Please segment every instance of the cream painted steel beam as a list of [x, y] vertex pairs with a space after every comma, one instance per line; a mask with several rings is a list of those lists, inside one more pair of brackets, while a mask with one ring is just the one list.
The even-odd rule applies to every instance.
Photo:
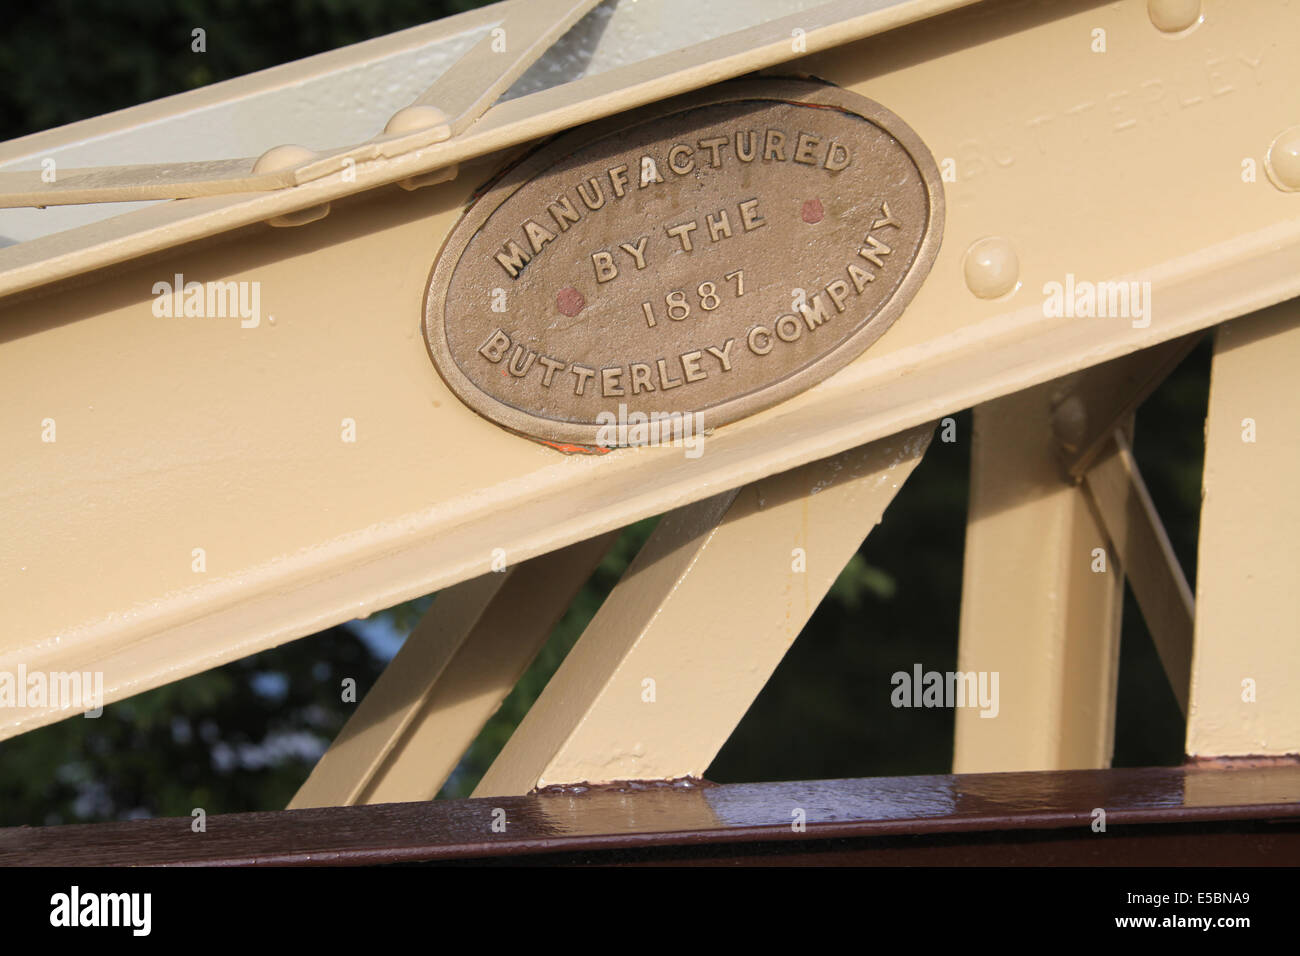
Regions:
[[1296, 386], [1296, 371], [1300, 364], [1300, 301], [1293, 301], [1223, 326], [1217, 332], [1211, 379], [1197, 574], [1195, 635], [1186, 749], [1191, 757], [1300, 754], [1300, 478], [1300, 391]]
[[254, 168], [255, 158], [195, 162], [56, 169], [54, 180], [44, 182], [41, 172], [0, 172], [0, 208], [32, 207], [199, 197], [270, 190], [293, 186], [297, 181], [292, 168], [258, 172]]
[[439, 595], [289, 804], [287, 809], [433, 800], [468, 746], [526, 671], [568, 606], [617, 538], [615, 531], [460, 584]]
[[1128, 438], [1121, 429], [1114, 430], [1111, 445], [1084, 475], [1084, 485], [1111, 543], [1111, 551], [1129, 581], [1182, 714], [1186, 715], [1193, 639], [1194, 603], [1192, 593], [1133, 457]]
[[67, 169], [48, 178], [43, 170], [0, 173], [0, 208], [199, 197], [289, 187], [344, 169], [345, 160], [364, 161], [405, 152], [459, 135], [484, 113], [546, 50], [595, 5], [599, 0], [517, 0], [503, 6], [501, 24], [484, 35], [409, 106], [388, 120], [383, 144], [333, 151], [312, 163], [294, 162], [289, 168], [261, 169], [256, 158]]
[[[36, 286], [254, 223], [266, 221], [379, 186], [411, 180], [596, 119], [890, 29], [972, 3], [976, 0], [849, 0], [834, 0], [807, 10], [749, 26], [500, 103], [463, 135], [448, 139], [448, 127], [440, 124], [379, 137], [356, 145], [320, 149], [317, 158], [292, 169], [297, 188], [211, 199], [204, 196], [136, 212], [0, 249], [0, 296]], [[50, 149], [66, 141], [58, 130], [42, 135], [41, 144]], [[750, 16], [738, 13], [734, 20], [747, 24]]]
[[1138, 407], [1190, 353], [1200, 339], [1200, 335], [1189, 335], [1090, 369], [1085, 389], [1071, 389], [1054, 412], [1055, 427], [1066, 469], [1071, 478], [1081, 479], [1100, 457], [1110, 451], [1115, 430], [1123, 425]]
[[1132, 456], [1129, 436], [1134, 411], [1187, 355], [1201, 338], [1191, 334], [1098, 366], [1062, 382], [1052, 410], [1053, 427], [1067, 478], [1081, 484], [1110, 542], [1110, 553], [1129, 579], [1181, 711], [1186, 715], [1192, 635], [1193, 605], [1191, 591]]
[[[1243, 183], [1243, 158], [1260, 165], [1276, 133], [1300, 122], [1300, 61], [1255, 40], [1294, 31], [1300, 9], [1260, 4], [1246, 18], [1208, 1], [1205, 21], [1183, 36], [1155, 32], [1143, 3], [1046, 5], [994, 2], [809, 57], [793, 65], [880, 101], [909, 122], [948, 169], [945, 238], [932, 272], [903, 316], [865, 355], [812, 390], [708, 436], [700, 459], [670, 448], [631, 449], [597, 457], [565, 457], [500, 429], [460, 405], [433, 370], [419, 331], [424, 293], [436, 252], [476, 185], [491, 176], [495, 161], [464, 168], [458, 180], [409, 193], [390, 187], [336, 202], [328, 218], [293, 230], [256, 227], [0, 303], [0, 621], [0, 669], [102, 670], [110, 702], [487, 572], [497, 545], [516, 562], [1300, 295], [1300, 194], [1281, 191], [1264, 175]], [[1122, 277], [1150, 282], [1152, 309], [1144, 318], [1045, 315], [1043, 288], [1070, 275], [1095, 284]], [[186, 281], [245, 283], [261, 295], [258, 320], [156, 317], [154, 287], [181, 274]], [[963, 257], [973, 241], [1002, 234], [1019, 254], [1018, 287], [1002, 299], [978, 299], [967, 284]], [[229, 209], [223, 197], [156, 205], [138, 213], [162, 230], [181, 209], [201, 235]], [[57, 709], [4, 709], [0, 737], [63, 717]], [[1094, 55], [1083, 40], [1094, 27], [1108, 31], [1111, 53]], [[356, 422], [357, 441], [341, 441], [342, 420]], [[42, 441], [46, 418], [57, 424], [57, 442]], [[101, 223], [103, 242], [129, 241]], [[195, 571], [195, 548], [207, 553], [205, 570]]]
[[761, 690], [825, 594], [922, 457], [933, 429], [927, 425], [701, 501], [665, 516], [476, 789], [474, 796], [519, 794], [555, 784], [700, 777]]
[[[92, 143], [119, 159], [121, 138], [143, 133], [149, 127], [166, 129], [182, 134], [189, 146], [192, 133], [183, 127], [186, 117], [200, 116], [224, 138], [229, 112], [258, 119], [259, 132], [273, 133], [263, 122], [268, 117], [295, 120], [284, 107], [304, 90], [308, 99], [299, 102], [313, 119], [319, 119], [338, 100], [337, 87], [325, 85], [328, 93], [317, 96], [317, 85], [338, 76], [351, 84], [369, 112], [372, 97], [381, 97], [381, 91], [367, 88], [374, 71], [416, 73], [417, 84], [403, 101], [392, 103], [395, 109], [423, 90], [482, 35], [500, 24], [506, 3], [495, 3], [383, 36], [182, 93], [0, 143], [0, 165], [53, 153], [80, 143]], [[276, 101], [285, 98], [273, 112], [260, 107], [265, 97]], [[418, 63], [428, 72], [420, 82]], [[372, 119], [367, 118], [365, 129], [374, 132]], [[338, 144], [306, 143], [313, 148]], [[213, 122], [213, 110], [221, 118]]]
[[991, 718], [980, 708], [955, 709], [954, 773], [1105, 768], [1112, 757], [1123, 576], [1082, 490], [1063, 478], [1051, 414], [1072, 382], [1054, 382], [975, 407], [971, 459], [970, 502], [964, 558], [958, 672], [998, 674], [999, 707]]
[[456, 136], [463, 132], [503, 95], [515, 80], [573, 25], [596, 6], [600, 0], [528, 0], [526, 5], [519, 3], [510, 6], [500, 28], [485, 36], [450, 69], [440, 76], [412, 105], [432, 107], [446, 116], [447, 136]]

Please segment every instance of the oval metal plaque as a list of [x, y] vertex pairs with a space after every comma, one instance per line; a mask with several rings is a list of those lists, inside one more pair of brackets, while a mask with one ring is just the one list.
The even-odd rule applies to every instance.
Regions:
[[627, 444], [606, 426], [610, 421], [673, 420], [691, 414], [698, 428], [722, 425], [796, 395], [848, 364], [890, 327], [920, 286], [938, 251], [943, 225], [942, 187], [936, 163], [918, 136], [897, 117], [874, 102], [840, 88], [799, 80], [747, 80], [672, 100], [563, 134], [508, 169], [478, 197], [449, 236], [432, 273], [425, 302], [425, 335], [437, 369], [454, 392], [477, 412], [513, 430], [544, 440], [592, 445]]

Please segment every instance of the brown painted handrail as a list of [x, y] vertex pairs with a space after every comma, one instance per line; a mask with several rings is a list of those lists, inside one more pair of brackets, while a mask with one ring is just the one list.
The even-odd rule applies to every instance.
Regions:
[[[526, 854], [567, 854], [569, 859], [619, 860], [601, 850], [636, 854], [670, 847], [715, 861], [771, 856], [780, 861], [930, 863], [1068, 862], [1073, 863], [1295, 863], [1300, 846], [1300, 767], [1287, 765], [1233, 769], [1177, 768], [922, 776], [757, 784], [646, 784], [499, 798], [236, 814], [208, 817], [204, 833], [193, 832], [191, 818], [0, 830], [0, 865], [260, 865], [365, 864], [486, 859]], [[1105, 809], [1106, 832], [1094, 830], [1097, 809]]]

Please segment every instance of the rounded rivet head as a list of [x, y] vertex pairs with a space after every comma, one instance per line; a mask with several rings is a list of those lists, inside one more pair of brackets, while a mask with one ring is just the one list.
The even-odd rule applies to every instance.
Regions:
[[1189, 29], [1201, 19], [1201, 0], [1148, 0], [1148, 13], [1152, 23], [1159, 30], [1166, 33], [1177, 33]]
[[294, 227], [308, 224], [320, 220], [329, 214], [331, 206], [329, 202], [280, 215], [267, 220], [268, 224], [275, 227]]
[[415, 105], [406, 107], [393, 114], [384, 129], [384, 134], [398, 134], [409, 133], [431, 128], [447, 123], [447, 116], [440, 110], [430, 105]]
[[282, 145], [270, 149], [257, 159], [251, 171], [255, 174], [264, 174], [298, 166], [316, 157], [315, 151], [296, 145]]
[[1284, 191], [1300, 191], [1300, 126], [1295, 126], [1284, 131], [1277, 136], [1269, 148], [1266, 158], [1266, 170], [1270, 180], [1278, 188]]
[[980, 298], [992, 299], [1001, 297], [1015, 290], [1019, 283], [1019, 262], [1013, 246], [1007, 239], [999, 237], [985, 237], [973, 243], [966, 252], [964, 260], [965, 280], [970, 291]]

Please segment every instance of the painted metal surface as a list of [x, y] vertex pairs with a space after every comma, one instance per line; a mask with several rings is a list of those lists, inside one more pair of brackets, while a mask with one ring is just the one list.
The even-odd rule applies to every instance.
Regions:
[[[1243, 159], [1259, 158], [1300, 113], [1300, 63], [1260, 38], [1293, 33], [1296, 8], [1260, 4], [1246, 18], [1212, 2], [1196, 29], [1171, 37], [1154, 30], [1142, 4], [994, 2], [808, 57], [795, 65], [904, 114], [940, 160], [952, 159], [946, 243], [908, 315], [859, 360], [810, 391], [710, 435], [701, 459], [652, 448], [570, 460], [504, 432], [467, 411], [431, 374], [416, 320], [433, 256], [469, 196], [468, 176], [414, 193], [382, 188], [336, 204], [327, 218], [295, 230], [241, 229], [219, 244], [177, 247], [169, 255], [4, 303], [0, 368], [4, 538], [0, 542], [0, 668], [99, 669], [110, 701], [487, 572], [494, 547], [516, 562], [1001, 396], [1217, 323], [1300, 293], [1298, 198], [1267, 181], [1243, 182]], [[472, 152], [507, 145], [596, 113], [658, 98], [672, 84], [705, 82], [761, 63], [720, 43], [721, 67], [679, 57], [672, 83], [636, 88], [631, 77], [657, 75], [665, 60], [508, 101], [486, 115]], [[324, 188], [284, 206], [269, 196], [236, 207], [201, 199], [136, 212], [163, 230], [150, 239], [108, 227], [94, 239], [120, 258], [220, 227], [235, 227], [341, 195]], [[1047, 314], [1044, 287], [1071, 277], [1095, 283], [1121, 277], [1151, 284], [1146, 314], [1103, 318]], [[255, 317], [159, 317], [155, 287], [181, 281], [234, 281], [259, 290], [261, 310]], [[964, 267], [966, 249], [987, 235], [1002, 235], [1017, 253], [1016, 288], [999, 300], [973, 295]], [[33, 284], [87, 263], [87, 245], [29, 248]], [[52, 709], [6, 713], [0, 732], [7, 736], [62, 716]], [[1107, 30], [1112, 52], [1094, 55], [1086, 40], [1093, 28]], [[396, 181], [418, 168], [394, 164], [381, 176]], [[57, 422], [57, 442], [42, 441], [45, 419]], [[190, 217], [196, 231], [174, 230], [173, 217]]]
[[924, 454], [933, 429], [924, 426], [699, 502], [665, 516], [474, 791], [476, 796], [525, 793], [539, 786], [633, 779], [670, 779], [702, 776], [842, 570]]
[[[836, 862], [837, 841], [866, 841], [842, 847], [846, 862], [910, 864], [997, 863], [1142, 863], [1294, 865], [1300, 836], [1300, 769], [1289, 766], [1236, 770], [1174, 768], [882, 778], [692, 787], [656, 786], [551, 794], [210, 816], [206, 834], [192, 833], [190, 817], [52, 828], [0, 828], [0, 865], [308, 865], [397, 863], [583, 852], [582, 862], [617, 862], [611, 851], [688, 846], [730, 862], [797, 862], [791, 853], [806, 852], [809, 862]], [[1098, 808], [1106, 810], [1106, 832], [1092, 831]], [[1233, 821], [1276, 821], [1235, 829]]]
[[1080, 480], [1101, 454], [1109, 450], [1116, 429], [1125, 426], [1131, 415], [1194, 348], [1202, 336], [1192, 335], [1162, 344], [1089, 369], [1086, 375], [1087, 387], [1067, 389], [1053, 410], [1053, 425], [1064, 466], [1070, 478]]
[[[283, 161], [195, 167], [195, 176], [233, 176], [255, 195], [169, 203], [1, 256], [0, 393], [0, 440], [11, 449], [0, 516], [15, 533], [0, 543], [0, 669], [103, 670], [110, 701], [439, 586], [451, 585], [292, 804], [386, 805], [214, 818], [215, 839], [194, 840], [188, 820], [0, 832], [0, 863], [376, 863], [530, 856], [548, 862], [1075, 862], [1294, 862], [1300, 836], [1296, 766], [963, 776], [718, 787], [684, 782], [591, 787], [589, 781], [699, 776], [724, 742], [842, 566], [921, 455], [932, 419], [974, 404], [976, 429], [959, 669], [1001, 675], [998, 721], [957, 709], [957, 770], [1105, 767], [1110, 759], [1122, 576], [1129, 576], [1181, 705], [1190, 681], [1187, 751], [1195, 757], [1300, 753], [1300, 636], [1297, 404], [1288, 385], [1300, 348], [1297, 293], [1300, 67], [1266, 39], [1296, 27], [1294, 6], [1265, 7], [1234, 18], [1223, 4], [1127, 4], [997, 2], [854, 43], [848, 40], [960, 4], [880, 4], [849, 18], [842, 2], [811, 14], [812, 55], [790, 65], [896, 108], [933, 144], [944, 173], [951, 237], [904, 325], [815, 389], [713, 421], [702, 457], [658, 447], [565, 461], [469, 415], [419, 361], [418, 302], [437, 246], [483, 224], [459, 219], [476, 186], [528, 141], [591, 118], [790, 58], [782, 31], [805, 16], [729, 31], [708, 55], [677, 45], [596, 76], [613, 5], [567, 37], [577, 47], [525, 67], [551, 36], [591, 4], [567, 1], [511, 20], [464, 19], [443, 34], [421, 34], [425, 54], [466, 42], [488, 51], [494, 21], [541, 39], [502, 69], [484, 64], [444, 77], [363, 147]], [[1195, 605], [1129, 451], [1132, 410], [1207, 326], [1262, 309], [1219, 328], [1209, 420], [1198, 601]], [[407, 805], [432, 796], [465, 746], [512, 685], [618, 526], [674, 508], [478, 789], [488, 800]], [[822, 274], [804, 283], [798, 243], [760, 266], [765, 282], [832, 290]], [[52, 703], [0, 713], [0, 737], [64, 716]], [[148, 115], [187, 117], [176, 103], [92, 126], [136, 141]], [[230, 314], [205, 314], [216, 282], [235, 288]], [[1089, 828], [1101, 808], [1124, 832], [1102, 839]], [[340, 181], [340, 159], [360, 162], [360, 181]], [[199, 310], [186, 310], [187, 282], [200, 284]], [[936, 208], [938, 166], [921, 177]], [[67, 277], [133, 259], [123, 272]], [[253, 82], [226, 104], [267, 94]], [[512, 570], [484, 576], [501, 554]], [[501, 105], [473, 122], [513, 82]]]
[[[402, 145], [417, 147], [444, 140], [465, 130], [546, 50], [596, 4], [597, 0], [532, 0], [526, 5], [515, 3], [502, 8], [503, 20], [486, 35], [482, 35], [411, 104], [392, 114], [383, 129], [384, 146], [350, 155], [334, 150], [334, 167], [379, 153], [400, 153]], [[283, 142], [264, 151], [260, 158], [65, 169], [58, 172], [57, 161], [45, 156], [41, 162], [54, 164], [36, 172], [0, 172], [0, 207], [34, 207], [156, 199], [179, 199], [290, 187], [325, 173], [331, 167], [318, 162], [315, 151]], [[290, 149], [298, 154], [292, 163], [278, 163], [273, 171], [264, 167], [267, 157]]]
[[617, 535], [608, 534], [463, 583], [439, 595], [290, 802], [289, 809], [433, 799], [485, 723], [499, 708], [550, 635], [560, 617], [606, 553]]
[[[717, 8], [717, 15], [704, 16], [687, 0], [667, 0], [691, 9], [672, 29], [656, 29], [652, 23], [672, 8], [621, 3], [615, 16], [590, 15], [596, 22], [575, 27], [577, 38], [550, 61], [543, 59], [470, 134], [446, 141], [447, 129], [415, 129], [372, 140], [390, 113], [369, 108], [378, 101], [403, 108], [433, 75], [438, 83], [454, 59], [502, 25], [502, 18], [519, 6], [526, 16], [531, 0], [514, 0], [434, 24], [198, 91], [21, 140], [0, 158], [33, 170], [62, 146], [81, 146], [82, 136], [124, 136], [115, 149], [57, 158], [64, 166], [106, 162], [112, 153], [136, 163], [173, 153], [148, 150], [154, 124], [213, 107], [218, 128], [249, 112], [256, 116], [257, 135], [230, 135], [235, 152], [181, 156], [188, 160], [254, 155], [284, 141], [275, 121], [284, 111], [313, 106], [312, 94], [330, 101], [323, 114], [331, 116], [303, 138], [323, 154], [318, 162], [295, 170], [295, 179], [311, 188], [142, 209], [96, 225], [102, 211], [39, 211], [45, 222], [23, 213], [14, 215], [21, 236], [30, 237], [28, 248], [0, 251], [0, 295], [343, 197], [380, 184], [406, 180], [584, 122], [966, 5], [974, 0], [845, 0], [809, 5], [783, 0]], [[340, 121], [334, 97], [353, 107], [352, 86], [384, 83], [387, 70], [403, 71], [409, 80], [394, 87], [401, 99], [363, 94], [364, 135], [322, 139], [322, 129], [355, 128], [355, 115]], [[275, 97], [282, 84], [295, 88], [305, 83], [302, 100]], [[656, 38], [655, 42], [628, 42], [639, 27]], [[621, 26], [602, 44], [602, 24]], [[183, 122], [190, 132], [203, 137], [204, 126]], [[89, 229], [67, 228], [89, 220]]]
[[1054, 430], [1052, 411], [1077, 382], [1066, 378], [975, 407], [973, 422], [970, 493], [963, 572], [958, 671], [998, 675], [1000, 709], [988, 716], [979, 708], [956, 708], [953, 768], [956, 773], [1109, 767], [1112, 754], [1124, 572], [1108, 553], [1108, 540], [1081, 490], [1065, 479]]
[[[44, 159], [54, 159], [57, 169], [152, 162], [184, 163], [257, 156], [276, 145], [289, 141], [319, 152], [366, 141], [380, 132], [386, 119], [410, 103], [485, 37], [512, 51], [509, 35], [491, 35], [505, 28], [506, 13], [529, 3], [499, 3], [180, 95], [0, 144], [0, 171], [40, 170]], [[821, 5], [823, 0], [747, 0], [743, 5], [700, 7], [691, 0], [658, 0], [653, 4], [626, 2], [601, 4], [564, 36], [503, 95], [510, 99], [719, 37], [740, 29]], [[119, 215], [139, 207], [114, 204], [0, 213], [0, 247]], [[881, 15], [903, 5], [912, 16], [918, 5], [895, 0], [859, 0], [857, 13]]]
[[1197, 576], [1195, 635], [1186, 749], [1191, 756], [1300, 754], [1300, 587], [1300, 494], [1300, 393], [1295, 386], [1295, 370], [1300, 359], [1300, 302], [1293, 301], [1218, 329], [1211, 378]]
[[1129, 581], [1181, 712], [1187, 714], [1195, 610], [1192, 593], [1137, 466], [1125, 431], [1116, 428], [1111, 445], [1085, 474], [1085, 489], [1098, 514], [1110, 545], [1110, 554]]

